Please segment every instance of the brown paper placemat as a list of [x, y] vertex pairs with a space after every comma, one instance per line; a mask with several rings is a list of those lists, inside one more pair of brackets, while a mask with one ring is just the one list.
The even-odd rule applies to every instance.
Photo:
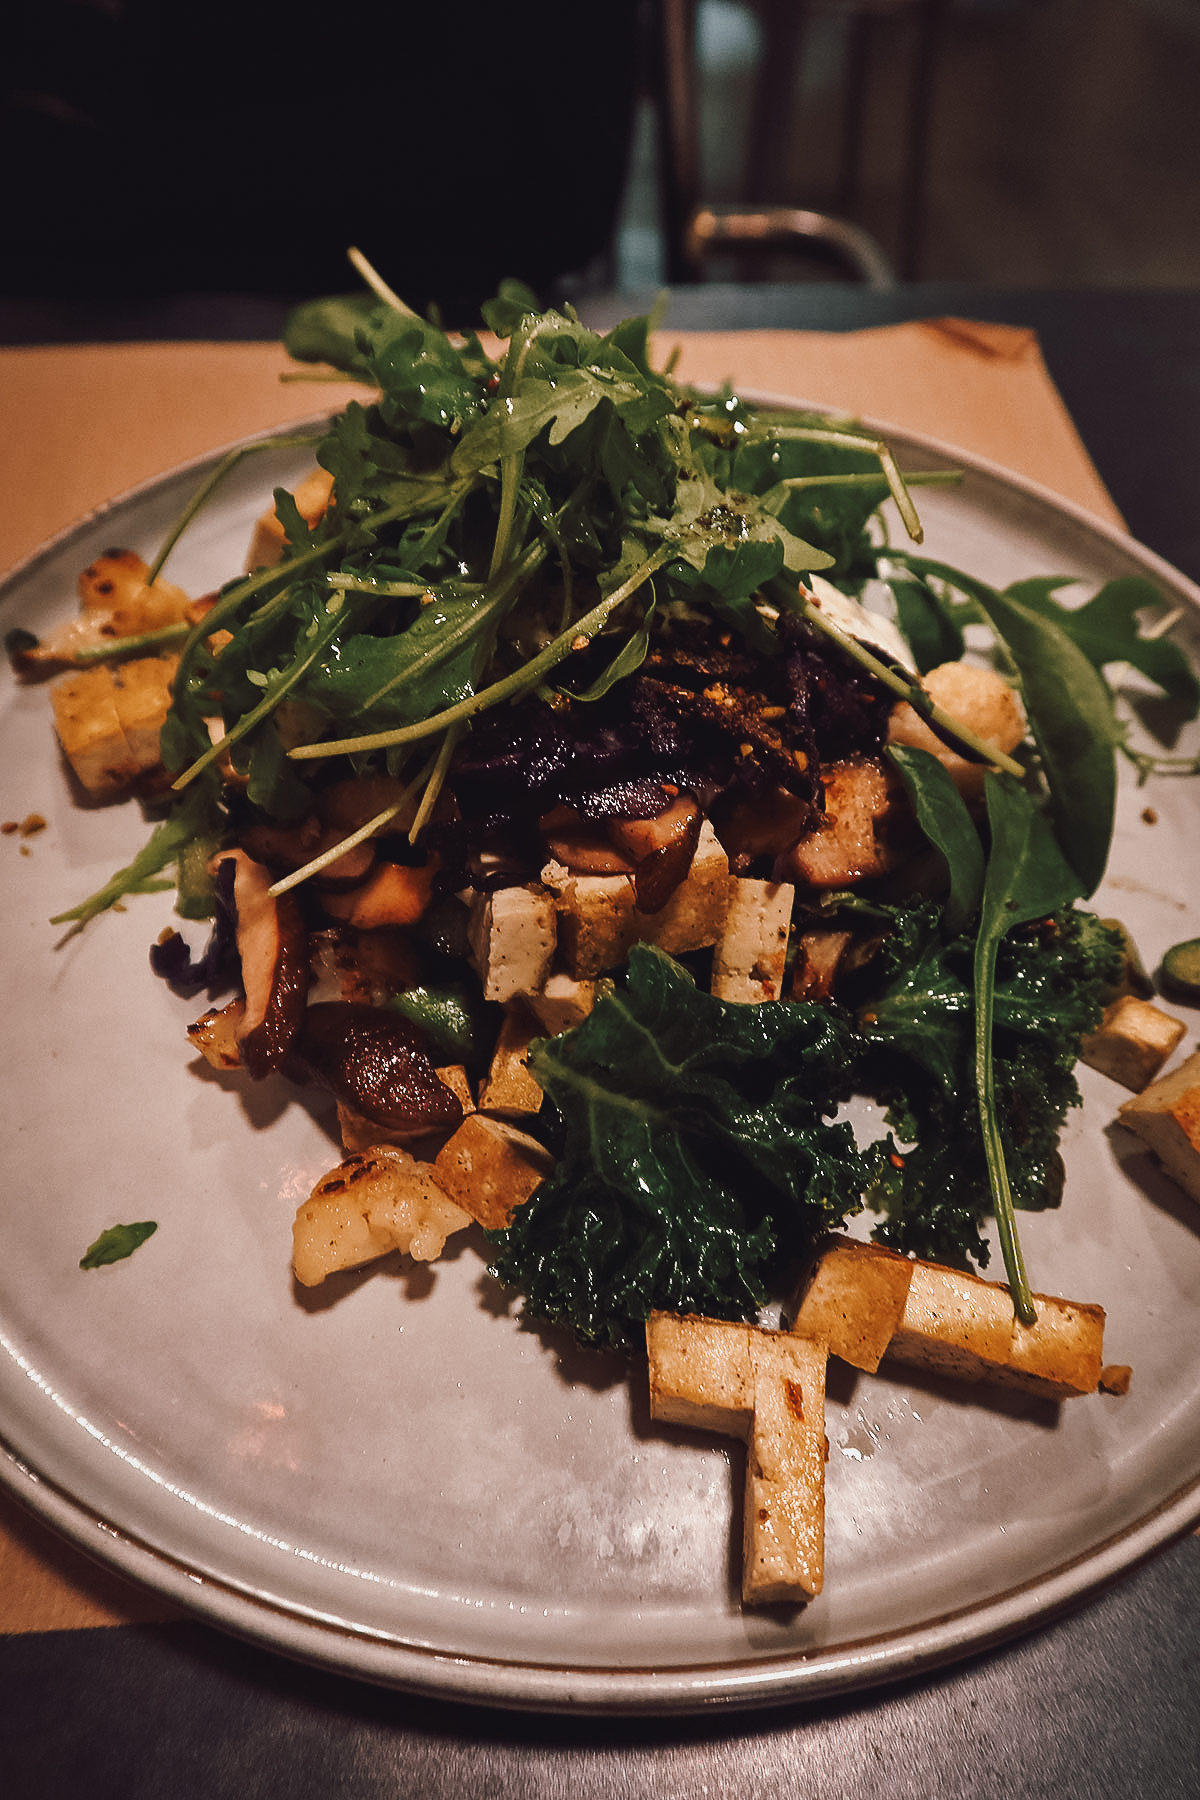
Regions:
[[[243, 437], [341, 406], [363, 390], [345, 383], [280, 383], [281, 373], [294, 367], [277, 346], [253, 344], [149, 344], [0, 350], [0, 495], [0, 569], [11, 568], [51, 536], [108, 499], [180, 463]], [[680, 377], [700, 384], [727, 381], [919, 431], [1012, 468], [1115, 523], [1121, 521], [1045, 369], [1035, 337], [1026, 330], [957, 320], [937, 320], [844, 334], [808, 332], [662, 333], [655, 346], [660, 360], [677, 346]], [[170, 1604], [100, 1568], [0, 1492], [0, 1633], [83, 1627], [179, 1616]], [[73, 610], [73, 596], [64, 593], [64, 614]]]

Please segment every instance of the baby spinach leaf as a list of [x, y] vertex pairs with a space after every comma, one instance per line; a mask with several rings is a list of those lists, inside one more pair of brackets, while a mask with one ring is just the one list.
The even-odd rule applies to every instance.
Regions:
[[975, 1082], [998, 1234], [1016, 1313], [1026, 1325], [1034, 1323], [1036, 1316], [1016, 1229], [1012, 1194], [996, 1110], [992, 1040], [996, 961], [1000, 941], [1013, 926], [1041, 917], [1074, 900], [1079, 895], [1079, 882], [1050, 833], [1038, 828], [1040, 818], [1028, 793], [1013, 779], [989, 772], [985, 786], [991, 842], [974, 959], [975, 1037]]
[[947, 769], [931, 752], [897, 744], [889, 746], [887, 755], [899, 772], [923, 833], [945, 859], [951, 886], [944, 913], [944, 928], [951, 937], [963, 931], [979, 906], [985, 878], [985, 857], [977, 829]]
[[905, 580], [893, 578], [888, 582], [897, 607], [897, 624], [912, 650], [919, 672], [924, 674], [946, 662], [959, 660], [964, 655], [965, 645], [962, 626], [950, 604], [944, 601], [927, 582], [914, 578]]
[[1048, 787], [1056, 834], [1086, 894], [1093, 892], [1103, 875], [1111, 840], [1116, 804], [1116, 745], [1121, 736], [1110, 691], [1099, 671], [1058, 622], [1009, 594], [1003, 594], [949, 566], [905, 554], [901, 560], [924, 576], [937, 576], [973, 599], [1001, 642], [1019, 676], [1022, 698]]

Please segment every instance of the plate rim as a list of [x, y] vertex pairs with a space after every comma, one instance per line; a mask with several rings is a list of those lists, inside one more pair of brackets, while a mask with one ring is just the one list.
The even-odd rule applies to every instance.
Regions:
[[[576, 1711], [605, 1716], [681, 1715], [717, 1709], [741, 1711], [881, 1687], [939, 1669], [1002, 1644], [1088, 1602], [1200, 1526], [1200, 1471], [1100, 1543], [986, 1599], [906, 1627], [816, 1649], [676, 1665], [644, 1666], [549, 1663], [425, 1648], [373, 1628], [258, 1593], [188, 1566], [64, 1488], [20, 1449], [0, 1420], [0, 1483], [17, 1502], [88, 1556], [221, 1629], [301, 1662], [415, 1694], [524, 1712]], [[1186, 598], [1200, 624], [1200, 586], [1120, 526], [1018, 471], [931, 435], [862, 414], [856, 422], [886, 441], [961, 467], [1072, 523]], [[167, 468], [99, 504], [63, 527], [0, 577], [0, 598], [106, 519], [192, 477], [200, 481], [234, 451], [255, 447], [287, 449], [289, 437], [324, 428], [336, 414], [323, 411], [280, 428], [251, 433]], [[845, 419], [844, 412], [791, 395], [747, 387], [739, 394], [752, 403]]]

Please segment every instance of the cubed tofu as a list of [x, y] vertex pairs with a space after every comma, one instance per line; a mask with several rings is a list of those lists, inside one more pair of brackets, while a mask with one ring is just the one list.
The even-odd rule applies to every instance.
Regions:
[[431, 1166], [417, 1162], [400, 1149], [380, 1145], [367, 1152], [350, 1156], [323, 1178], [297, 1212], [293, 1230], [293, 1269], [302, 1285], [315, 1286], [336, 1270], [358, 1266], [398, 1249], [423, 1262], [438, 1258], [448, 1236], [471, 1225], [470, 1215], [448, 1198], [434, 1179]]
[[1132, 994], [1127, 994], [1105, 1008], [1100, 1027], [1084, 1039], [1080, 1051], [1081, 1060], [1137, 1094], [1142, 1091], [1159, 1073], [1186, 1033], [1186, 1025], [1158, 1007]]
[[596, 981], [581, 981], [563, 971], [556, 971], [548, 976], [542, 988], [526, 995], [525, 1002], [536, 1018], [544, 1035], [555, 1036], [582, 1023], [594, 1007], [596, 995]]
[[781, 998], [795, 889], [790, 885], [754, 879], [735, 879], [730, 882], [729, 899], [723, 929], [715, 947], [711, 985], [712, 994], [726, 1001], [754, 1004]]
[[653, 914], [634, 913], [637, 940], [654, 944], [668, 954], [677, 955], [714, 945], [722, 935], [729, 904], [731, 881], [727, 854], [706, 818], [701, 824], [697, 846], [687, 875], [663, 908]]
[[113, 666], [104, 663], [69, 674], [52, 686], [51, 697], [55, 726], [62, 748], [83, 786], [98, 795], [116, 794], [160, 765], [159, 736], [169, 708], [176, 658], [152, 656]]
[[743, 1546], [743, 1599], [750, 1604], [808, 1601], [822, 1590], [824, 1569], [824, 1476], [826, 1449], [824, 1406], [826, 1352], [825, 1345], [787, 1333], [765, 1332], [748, 1325], [655, 1312], [647, 1324], [651, 1417], [739, 1438], [747, 1445]]
[[874, 1373], [903, 1317], [914, 1266], [909, 1259], [880, 1246], [865, 1244], [849, 1239], [831, 1238], [822, 1242], [802, 1284], [802, 1296], [793, 1316], [793, 1329], [802, 1336], [826, 1342], [830, 1353], [866, 1372]]
[[[260, 567], [274, 566], [281, 560], [286, 542], [284, 527], [273, 507], [258, 518], [247, 557], [247, 570], [251, 572]], [[333, 475], [322, 469], [317, 469], [301, 481], [294, 490], [293, 497], [301, 517], [310, 529], [316, 525], [327, 510], [333, 486]]]
[[590, 980], [624, 963], [636, 938], [634, 885], [630, 875], [576, 875], [558, 894], [558, 941], [564, 965], [574, 979]]
[[838, 888], [884, 873], [890, 863], [876, 834], [876, 820], [882, 821], [889, 804], [888, 782], [881, 764], [868, 758], [829, 764], [822, 777], [825, 805], [821, 823], [797, 842], [786, 860], [797, 881], [818, 889]]
[[1008, 1286], [934, 1264], [916, 1262], [902, 1319], [888, 1346], [887, 1358], [958, 1379], [1010, 1387], [1055, 1400], [1091, 1393], [1097, 1389], [1101, 1372], [1105, 1315], [1101, 1307], [1040, 1294], [1032, 1296], [1038, 1319], [1028, 1328], [1016, 1318]]
[[559, 942], [565, 970], [577, 980], [589, 980], [624, 963], [634, 942], [650, 942], [673, 956], [716, 944], [722, 934], [729, 905], [730, 885], [728, 858], [709, 822], [704, 820], [689, 872], [666, 904], [656, 913], [643, 913], [637, 910], [633, 880], [627, 875], [575, 876], [559, 895]]
[[1193, 1199], [1200, 1200], [1200, 1052], [1195, 1052], [1176, 1069], [1121, 1105], [1119, 1112], [1120, 1121], [1138, 1134], [1153, 1152], [1165, 1170]]
[[506, 1229], [520, 1205], [524, 1204], [554, 1167], [554, 1158], [537, 1140], [507, 1122], [481, 1113], [468, 1116], [442, 1147], [433, 1164], [434, 1177], [442, 1189], [487, 1229]]
[[112, 795], [120, 792], [139, 776], [140, 768], [122, 728], [117, 707], [117, 692], [113, 671], [107, 664], [69, 674], [50, 689], [55, 727], [65, 755], [84, 788], [95, 795]]
[[142, 773], [158, 767], [160, 763], [160, 735], [171, 705], [172, 684], [178, 663], [175, 657], [160, 656], [135, 659], [114, 667], [114, 696], [118, 719], [131, 755]]
[[529, 1069], [527, 1060], [530, 1043], [545, 1034], [542, 1026], [522, 999], [508, 1002], [488, 1072], [480, 1086], [479, 1105], [481, 1111], [512, 1118], [531, 1117], [540, 1110], [543, 1097], [542, 1090]]
[[491, 894], [477, 894], [472, 901], [468, 925], [471, 960], [483, 984], [485, 999], [502, 1003], [542, 988], [550, 972], [557, 939], [557, 922], [554, 896], [539, 884], [502, 888]]
[[802, 1338], [752, 1331], [749, 1338], [755, 1385], [754, 1428], [748, 1448], [743, 1547], [743, 1598], [748, 1604], [792, 1603], [815, 1597], [822, 1590], [824, 1574], [824, 1477], [827, 1449], [824, 1421], [826, 1354], [824, 1346]]
[[1028, 1328], [1016, 1319], [1009, 1287], [969, 1273], [902, 1257], [886, 1248], [834, 1236], [824, 1241], [809, 1274], [793, 1319], [793, 1330], [826, 1343], [831, 1353], [867, 1372], [875, 1372], [885, 1357], [959, 1380], [1014, 1387], [1049, 1398], [1062, 1399], [1095, 1391], [1100, 1378], [1105, 1316], [1102, 1307], [1035, 1294], [1036, 1323]]

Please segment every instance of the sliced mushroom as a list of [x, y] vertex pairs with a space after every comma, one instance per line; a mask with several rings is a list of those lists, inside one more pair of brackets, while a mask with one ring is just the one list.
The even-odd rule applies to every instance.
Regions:
[[453, 1129], [464, 1117], [460, 1099], [435, 1072], [420, 1032], [401, 1016], [370, 1005], [336, 1001], [319, 1003], [308, 1008], [296, 1044], [296, 1055], [330, 1091], [364, 1117], [389, 1129], [429, 1130]]
[[292, 895], [270, 896], [271, 872], [238, 849], [221, 858], [235, 862], [234, 901], [237, 917], [236, 939], [246, 999], [245, 1012], [236, 1032], [242, 1064], [254, 1079], [261, 1079], [281, 1066], [297, 1035], [305, 1013], [309, 974], [307, 935], [299, 908]]
[[678, 795], [662, 813], [653, 818], [609, 821], [606, 828], [611, 841], [634, 862], [637, 911], [653, 915], [662, 910], [689, 873], [699, 840], [702, 815], [697, 802], [689, 795]]

